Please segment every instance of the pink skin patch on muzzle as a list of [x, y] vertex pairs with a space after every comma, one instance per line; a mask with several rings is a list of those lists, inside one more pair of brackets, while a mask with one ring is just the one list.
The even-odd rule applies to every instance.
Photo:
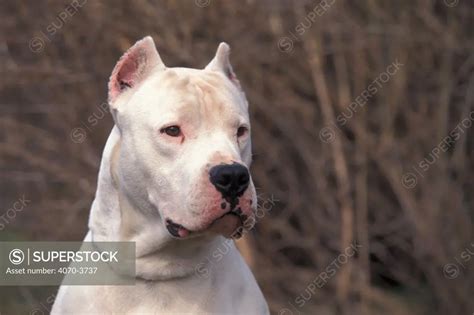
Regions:
[[229, 164], [221, 163], [210, 168], [208, 172], [210, 178], [202, 183], [205, 187], [209, 187], [209, 191], [203, 195], [210, 196], [208, 200], [212, 200], [212, 206], [203, 206], [204, 210], [200, 216], [202, 221], [207, 223], [203, 224], [202, 228], [198, 228], [194, 230], [190, 230], [179, 223], [174, 221], [170, 217], [166, 218], [165, 222], [167, 230], [173, 237], [180, 238], [188, 237], [191, 233], [208, 231], [228, 237], [240, 237], [244, 228], [248, 228], [250, 222], [249, 218], [253, 216], [252, 198], [251, 193], [248, 188], [250, 183], [250, 176], [247, 167], [239, 163], [233, 162]]

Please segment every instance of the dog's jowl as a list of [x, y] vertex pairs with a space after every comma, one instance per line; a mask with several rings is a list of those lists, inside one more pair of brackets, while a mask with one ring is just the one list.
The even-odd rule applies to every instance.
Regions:
[[[164, 65], [150, 36], [138, 42], [122, 56], [113, 70], [108, 86], [109, 105], [115, 124], [104, 149], [99, 175], [96, 196], [91, 208], [88, 233], [84, 241], [131, 241], [136, 243], [136, 284], [132, 286], [61, 286], [51, 313], [59, 314], [268, 314], [267, 304], [250, 270], [230, 239], [237, 238], [255, 222], [256, 192], [249, 170], [251, 161], [250, 124], [246, 97], [229, 62], [229, 47], [224, 42], [220, 44], [214, 58], [204, 69], [170, 68]], [[227, 249], [216, 262], [214, 253], [223, 248]]]

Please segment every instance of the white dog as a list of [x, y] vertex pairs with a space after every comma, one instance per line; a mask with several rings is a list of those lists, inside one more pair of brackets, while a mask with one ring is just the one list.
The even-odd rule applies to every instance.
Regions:
[[[254, 185], [248, 171], [251, 161], [250, 126], [247, 101], [229, 62], [229, 45], [221, 43], [214, 58], [205, 69], [167, 68], [163, 63], [150, 36], [139, 41], [124, 54], [113, 70], [109, 84], [109, 104], [115, 123], [104, 150], [99, 175], [97, 193], [91, 209], [89, 228], [85, 241], [136, 241], [136, 286], [61, 286], [51, 314], [269, 314], [268, 306], [251, 272], [232, 242], [226, 246], [227, 253], [211, 266], [203, 266], [227, 238], [234, 236], [251, 227], [257, 203]], [[210, 271], [205, 277], [196, 272], [197, 265]]]

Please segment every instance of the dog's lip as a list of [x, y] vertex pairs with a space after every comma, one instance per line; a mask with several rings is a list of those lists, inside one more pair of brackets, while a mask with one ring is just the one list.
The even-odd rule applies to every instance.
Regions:
[[184, 226], [173, 221], [169, 218], [165, 219], [165, 224], [168, 231], [173, 237], [181, 239], [196, 233], [201, 233], [206, 231], [210, 229], [214, 226], [216, 222], [222, 219], [227, 216], [232, 216], [237, 217], [240, 221], [237, 228], [229, 235], [233, 238], [237, 239], [241, 237], [243, 230], [246, 226], [247, 221], [250, 217], [242, 212], [241, 208], [237, 208], [233, 210], [225, 213], [211, 222], [208, 226], [203, 229], [197, 230], [190, 230], [185, 227]]
[[210, 226], [206, 230], [212, 233], [223, 235], [227, 238], [235, 238], [237, 239], [241, 237], [244, 223], [241, 217], [237, 214], [233, 212], [229, 212], [213, 221]]
[[238, 208], [231, 211], [225, 213], [219, 217], [214, 220], [210, 225], [211, 226], [217, 221], [228, 215], [232, 215], [237, 217], [240, 221], [242, 226], [244, 224], [248, 217], [247, 215], [243, 214], [241, 209], [239, 208]]
[[190, 231], [180, 224], [174, 222], [170, 219], [169, 218], [165, 220], [165, 224], [168, 231], [172, 236], [177, 238], [181, 238], [185, 237], [189, 235]]

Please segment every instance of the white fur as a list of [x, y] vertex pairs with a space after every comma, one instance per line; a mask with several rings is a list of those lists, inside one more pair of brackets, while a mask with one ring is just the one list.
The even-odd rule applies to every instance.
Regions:
[[[225, 43], [220, 45], [215, 57], [206, 69], [166, 68], [159, 57], [152, 40], [148, 36], [131, 49], [143, 49], [138, 53], [141, 69], [132, 88], [114, 94], [110, 105], [116, 123], [105, 145], [99, 173], [97, 193], [91, 208], [89, 232], [84, 241], [136, 241], [136, 265], [137, 281], [135, 286], [61, 286], [51, 314], [269, 314], [268, 307], [254, 277], [232, 242], [218, 235], [206, 232], [207, 225], [220, 214], [215, 205], [218, 195], [208, 179], [208, 168], [214, 164], [236, 162], [250, 166], [251, 160], [250, 135], [240, 140], [235, 137], [235, 130], [242, 125], [250, 127], [247, 102], [228, 60], [229, 48]], [[163, 221], [167, 216], [191, 230], [201, 231], [185, 239], [176, 239], [170, 236]], [[185, 128], [186, 139], [181, 144], [161, 133], [160, 128], [169, 123], [177, 123]], [[246, 210], [252, 212], [256, 204], [255, 189], [252, 182], [241, 199], [253, 205]], [[209, 274], [204, 276], [196, 272], [198, 267], [208, 270]], [[216, 259], [215, 252], [225, 252]]]

